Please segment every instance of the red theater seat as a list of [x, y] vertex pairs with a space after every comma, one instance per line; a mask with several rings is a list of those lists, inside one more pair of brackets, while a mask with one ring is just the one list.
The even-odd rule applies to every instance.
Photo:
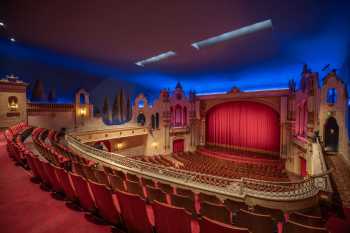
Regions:
[[156, 186], [154, 181], [151, 179], [146, 178], [142, 177], [141, 180], [143, 186], [147, 186], [154, 187]]
[[49, 186], [51, 186], [48, 174], [47, 173], [45, 170], [44, 166], [42, 162], [39, 158], [33, 157], [34, 165], [35, 163], [38, 172], [39, 172], [42, 179], [44, 185]]
[[158, 182], [158, 186], [163, 192], [168, 194], [172, 194], [174, 193], [174, 189], [171, 185], [164, 183]]
[[108, 175], [111, 186], [114, 191], [118, 190], [123, 191], [125, 191], [124, 181], [123, 180], [120, 176], [114, 175]]
[[171, 197], [171, 204], [178, 207], [184, 208], [193, 214], [196, 214], [195, 204], [194, 200], [188, 197], [174, 194], [172, 194]]
[[328, 233], [328, 231], [326, 228], [322, 227], [315, 227], [302, 224], [288, 220], [284, 227], [284, 233]]
[[209, 219], [205, 217], [204, 217], [199, 221], [200, 229], [200, 233], [250, 233], [247, 228], [242, 228], [234, 227], [234, 226], [222, 223], [212, 220]]
[[126, 186], [127, 192], [138, 195], [143, 198], [145, 198], [145, 197], [142, 186], [137, 182], [132, 181], [128, 180], [126, 180]]
[[317, 227], [324, 227], [326, 223], [326, 222], [322, 217], [310, 215], [299, 212], [295, 212], [290, 214], [288, 219], [293, 221], [294, 222], [306, 225]]
[[162, 202], [163, 203], [167, 203], [166, 198], [166, 194], [160, 190], [160, 189], [148, 186], [146, 186], [147, 199], [152, 203], [154, 201]]
[[195, 195], [192, 190], [188, 189], [182, 188], [177, 187], [176, 190], [176, 194], [188, 197], [194, 200], [195, 199]]
[[155, 201], [152, 205], [154, 212], [156, 233], [191, 233], [191, 214], [187, 212], [184, 208], [180, 208], [169, 205]]
[[91, 181], [89, 181], [89, 184], [93, 193], [98, 210], [98, 213], [105, 219], [110, 223], [114, 225], [118, 224], [120, 221], [120, 217], [115, 204], [112, 197], [112, 191], [103, 184], [99, 184]]
[[119, 203], [124, 224], [126, 225], [128, 232], [137, 233], [153, 233], [152, 227], [147, 214], [146, 206], [146, 202], [140, 196], [120, 191], [116, 191], [116, 193]]
[[96, 182], [104, 184], [108, 186], [110, 186], [110, 184], [107, 176], [104, 170], [93, 169], [95, 170], [93, 170], [94, 172], [94, 176], [96, 180]]
[[130, 181], [136, 182], [140, 182], [140, 181], [139, 177], [133, 174], [129, 173], [126, 174], [126, 179]]
[[216, 204], [222, 204], [222, 202], [217, 196], [204, 193], [199, 193], [198, 198], [199, 196], [199, 201], [204, 202], [208, 202]]
[[89, 211], [93, 211], [97, 208], [95, 208], [95, 204], [92, 196], [90, 192], [89, 187], [87, 182], [84, 178], [77, 174], [71, 174], [72, 182], [79, 200], [80, 205], [86, 210]]
[[61, 182], [62, 187], [67, 199], [68, 199], [71, 201], [75, 201], [77, 197], [71, 182], [69, 173], [64, 170], [63, 168], [58, 168], [57, 166], [57, 168], [55, 171], [57, 175]]
[[211, 203], [205, 202], [201, 202], [200, 214], [213, 220], [221, 222], [228, 224], [230, 224], [232, 223], [231, 219], [231, 215], [229, 210], [223, 205], [219, 205]]
[[275, 231], [277, 226], [274, 225], [272, 218], [270, 215], [260, 214], [256, 214], [256, 213], [241, 209], [238, 213], [237, 218], [237, 222], [236, 222], [238, 226], [247, 228], [253, 233], [258, 233], [273, 232]]
[[35, 165], [35, 162], [33, 161], [33, 157], [36, 156], [31, 153], [27, 153], [27, 161], [30, 168], [33, 174], [33, 177], [37, 179], [41, 179], [40, 174]]

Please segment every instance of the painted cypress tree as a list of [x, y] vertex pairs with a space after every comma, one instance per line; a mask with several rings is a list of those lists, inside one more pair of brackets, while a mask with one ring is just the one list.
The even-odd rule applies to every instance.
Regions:
[[127, 114], [126, 120], [129, 121], [131, 120], [132, 115], [131, 110], [130, 95], [128, 95], [127, 98], [126, 108]]
[[102, 113], [104, 118], [108, 119], [109, 117], [109, 101], [107, 96], [105, 96], [102, 109]]
[[33, 86], [32, 92], [32, 96], [31, 100], [34, 101], [44, 101], [45, 99], [45, 95], [43, 82], [40, 80], [36, 80]]
[[125, 115], [126, 111], [125, 106], [125, 98], [123, 88], [121, 88], [119, 94], [119, 101], [120, 115], [119, 113], [120, 118], [120, 122], [124, 123], [126, 118]]
[[119, 98], [118, 91], [115, 96], [114, 103], [113, 101], [112, 114], [112, 119], [115, 121], [120, 122], [120, 107]]
[[50, 89], [49, 93], [48, 94], [48, 101], [51, 102], [55, 102], [56, 100], [56, 94], [55, 89]]

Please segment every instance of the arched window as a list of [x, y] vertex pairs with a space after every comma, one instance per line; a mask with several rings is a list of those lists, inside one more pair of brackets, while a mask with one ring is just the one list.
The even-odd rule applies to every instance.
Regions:
[[156, 127], [156, 120], [154, 115], [152, 115], [151, 118], [151, 123], [152, 129], [155, 129]]
[[183, 125], [186, 126], [187, 124], [187, 109], [185, 106], [183, 109]]
[[146, 120], [145, 115], [142, 113], [140, 113], [137, 117], [137, 123], [142, 126], [145, 124]]
[[10, 111], [16, 111], [18, 107], [18, 98], [15, 96], [12, 96], [8, 97], [8, 106]]
[[176, 105], [175, 108], [175, 127], [179, 127], [182, 126], [182, 107], [180, 105]]
[[144, 100], [140, 100], [138, 103], [138, 108], [142, 109], [143, 107], [144, 109]]
[[327, 103], [330, 104], [335, 104], [337, 100], [337, 93], [335, 88], [329, 88], [327, 91]]
[[85, 104], [85, 94], [83, 93], [81, 93], [79, 97], [80, 99], [80, 104]]
[[158, 130], [159, 128], [159, 114], [158, 111], [155, 115], [156, 120], [155, 118], [156, 123], [155, 121], [155, 126]]

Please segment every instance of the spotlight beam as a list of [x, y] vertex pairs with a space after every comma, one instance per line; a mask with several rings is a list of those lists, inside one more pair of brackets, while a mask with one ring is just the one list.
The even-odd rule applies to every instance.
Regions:
[[214, 45], [221, 42], [233, 39], [253, 33], [270, 28], [272, 28], [272, 22], [269, 18], [269, 20], [262, 21], [248, 26], [243, 27], [239, 29], [224, 33], [220, 35], [203, 40], [198, 42], [194, 42], [191, 46], [198, 50], [205, 47], [209, 46]]
[[176, 56], [176, 53], [173, 51], [169, 51], [164, 53], [145, 59], [146, 60], [142, 60], [135, 63], [136, 65], [144, 67], [144, 65], [157, 62], [162, 60], [167, 59], [171, 57]]

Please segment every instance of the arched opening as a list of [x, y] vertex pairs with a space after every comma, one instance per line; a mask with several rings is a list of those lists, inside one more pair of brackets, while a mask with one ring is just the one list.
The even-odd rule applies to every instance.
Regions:
[[80, 104], [85, 104], [85, 94], [83, 93], [81, 93], [79, 97], [80, 98], [79, 101], [80, 99]]
[[159, 115], [158, 111], [155, 115], [155, 121], [156, 119], [155, 126], [158, 130], [159, 128]]
[[175, 122], [174, 126], [177, 127], [181, 127], [182, 125], [182, 107], [180, 105], [176, 105], [175, 108]]
[[185, 106], [183, 109], [183, 125], [186, 126], [187, 124], [187, 109]]
[[173, 141], [173, 153], [179, 153], [184, 151], [184, 139], [177, 139]]
[[339, 132], [339, 127], [335, 118], [333, 117], [329, 117], [324, 127], [324, 135], [325, 151], [330, 152], [337, 152], [338, 150]]
[[156, 127], [156, 120], [154, 115], [152, 115], [151, 118], [151, 123], [152, 129], [155, 129]]
[[146, 121], [145, 115], [142, 113], [140, 113], [137, 117], [137, 122], [139, 125], [144, 126], [144, 125]]
[[138, 103], [138, 108], [142, 109], [143, 107], [144, 109], [144, 100], [140, 100]]
[[18, 107], [18, 98], [15, 96], [12, 96], [8, 97], [8, 106], [10, 111], [16, 111]]
[[337, 93], [335, 88], [329, 88], [327, 91], [327, 103], [333, 105], [331, 104], [335, 104], [337, 100]]

